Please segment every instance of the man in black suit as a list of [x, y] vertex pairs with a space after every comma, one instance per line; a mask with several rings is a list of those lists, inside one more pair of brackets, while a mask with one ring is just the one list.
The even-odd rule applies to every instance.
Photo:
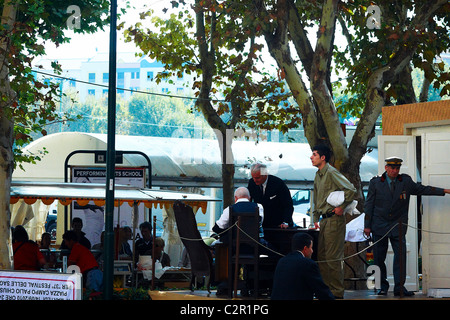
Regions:
[[294, 210], [292, 198], [289, 190], [285, 183], [280, 178], [268, 174], [267, 167], [265, 164], [257, 163], [251, 166], [251, 178], [248, 183], [248, 188], [253, 202], [262, 204], [264, 211], [264, 215], [263, 228], [274, 227], [286, 228], [293, 225], [292, 215]]
[[308, 233], [296, 233], [292, 240], [292, 252], [280, 259], [277, 265], [274, 276], [273, 287], [271, 297], [272, 300], [313, 300], [315, 296], [318, 300], [334, 300], [334, 296], [328, 287], [323, 281], [317, 263], [311, 259], [313, 243], [313, 239]]

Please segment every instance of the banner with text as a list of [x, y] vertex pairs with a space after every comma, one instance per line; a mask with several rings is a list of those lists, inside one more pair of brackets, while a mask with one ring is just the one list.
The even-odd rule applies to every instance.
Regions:
[[0, 300], [82, 300], [82, 275], [78, 273], [67, 274], [63, 273], [33, 272], [15, 271], [0, 271]]

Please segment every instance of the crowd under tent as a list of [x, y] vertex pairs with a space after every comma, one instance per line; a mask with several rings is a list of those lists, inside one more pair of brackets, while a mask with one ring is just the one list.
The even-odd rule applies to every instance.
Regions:
[[[81, 206], [86, 206], [91, 200], [97, 206], [101, 207], [105, 205], [106, 198], [105, 185], [96, 184], [74, 183], [30, 182], [21, 182], [13, 181], [11, 187], [10, 198], [10, 202], [12, 210], [11, 223], [13, 227], [20, 224], [26, 226], [28, 222], [35, 220], [33, 226], [27, 226], [32, 238], [35, 239], [38, 234], [43, 232], [43, 225], [37, 222], [44, 220], [50, 206], [57, 200], [60, 204], [65, 206], [70, 205], [75, 201]], [[114, 193], [114, 206], [119, 207], [126, 204], [134, 209], [133, 215], [137, 215], [139, 211], [135, 209], [141, 204], [148, 208], [157, 207], [163, 207], [168, 211], [176, 201], [182, 201], [193, 208], [194, 212], [200, 209], [204, 213], [206, 213], [208, 202], [215, 201], [220, 201], [220, 199], [210, 197], [198, 194], [165, 190], [157, 190], [116, 185]], [[133, 221], [137, 222], [139, 217], [133, 216]], [[32, 210], [35, 205], [37, 210]], [[134, 222], [133, 227], [138, 227]]]

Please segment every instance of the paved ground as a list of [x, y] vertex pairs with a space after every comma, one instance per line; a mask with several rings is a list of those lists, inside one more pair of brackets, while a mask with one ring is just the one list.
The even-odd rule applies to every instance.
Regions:
[[[421, 292], [416, 292], [414, 296], [408, 297], [400, 297], [394, 296], [393, 292], [389, 292], [387, 296], [379, 296], [372, 290], [345, 290], [344, 300], [429, 300], [440, 301], [445, 300], [449, 301], [450, 297], [441, 298], [429, 297]], [[177, 290], [175, 291], [150, 291], [153, 300], [192, 300], [215, 299], [227, 300], [228, 296], [217, 296], [215, 290], [212, 290], [210, 295], [207, 291], [199, 290], [192, 292], [189, 290]], [[249, 300], [253, 300], [253, 297], [243, 297], [238, 293], [236, 299]], [[262, 300], [268, 300], [268, 296], [264, 296], [259, 299]]]

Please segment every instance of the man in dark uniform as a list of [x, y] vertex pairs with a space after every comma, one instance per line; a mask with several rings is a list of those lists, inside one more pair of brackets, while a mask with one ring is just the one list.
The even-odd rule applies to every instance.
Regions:
[[[410, 195], [438, 195], [442, 196], [446, 193], [450, 193], [450, 189], [445, 189], [429, 186], [424, 186], [419, 183], [414, 182], [408, 174], [398, 174], [403, 160], [397, 156], [385, 159], [385, 171], [382, 175], [372, 178], [369, 185], [368, 193], [364, 208], [365, 216], [365, 226], [364, 233], [369, 236], [372, 232], [373, 241], [377, 243], [374, 247], [374, 264], [380, 266], [381, 276], [381, 288], [378, 295], [386, 295], [389, 287], [386, 274], [386, 267], [385, 262], [388, 246], [388, 239], [390, 240], [394, 253], [393, 271], [394, 277], [394, 295], [399, 295], [410, 296], [415, 294], [411, 291], [407, 291], [404, 285], [406, 273], [406, 245], [405, 236], [407, 228]], [[399, 240], [399, 226], [396, 224], [402, 224], [402, 244]], [[402, 257], [399, 256], [400, 245], [402, 250]], [[399, 263], [401, 258], [403, 263]]]
[[285, 228], [289, 226], [293, 226], [292, 216], [294, 211], [292, 198], [289, 190], [285, 183], [280, 178], [268, 174], [266, 165], [259, 163], [251, 165], [251, 178], [248, 183], [248, 189], [253, 202], [262, 204], [264, 211], [264, 215], [263, 228], [272, 227], [276, 227]]

